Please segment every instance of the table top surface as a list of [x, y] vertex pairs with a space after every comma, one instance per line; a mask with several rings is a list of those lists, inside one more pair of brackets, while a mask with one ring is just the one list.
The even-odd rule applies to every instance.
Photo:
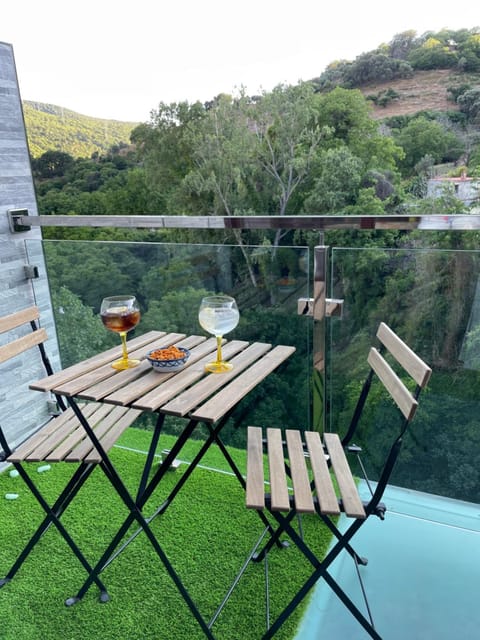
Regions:
[[[219, 374], [207, 373], [204, 368], [206, 363], [216, 358], [216, 339], [197, 335], [151, 331], [126, 342], [130, 357], [140, 359], [140, 364], [136, 367], [122, 371], [113, 368], [110, 364], [121, 356], [121, 347], [115, 347], [31, 384], [30, 388], [85, 400], [130, 407], [144, 411], [158, 411], [166, 414], [214, 423], [222, 417], [265, 378], [294, 353], [295, 347], [256, 342], [250, 343], [238, 340], [225, 341], [222, 349], [223, 357], [233, 364], [232, 371]], [[154, 371], [146, 358], [147, 353], [153, 349], [173, 345], [189, 348], [190, 358], [181, 370], [166, 373]]]

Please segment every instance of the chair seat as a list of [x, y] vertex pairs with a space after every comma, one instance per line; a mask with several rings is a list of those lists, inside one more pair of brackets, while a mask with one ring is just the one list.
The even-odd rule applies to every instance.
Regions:
[[[333, 478], [329, 469], [320, 436], [317, 432], [304, 432], [307, 456], [303, 445], [301, 432], [294, 430], [285, 430], [285, 437], [288, 455], [284, 453], [282, 430], [277, 428], [267, 428], [268, 465], [269, 469], [269, 491], [265, 492], [265, 483], [262, 432], [260, 427], [248, 427], [247, 482], [246, 504], [248, 508], [263, 509], [266, 505], [275, 511], [290, 511], [293, 503], [295, 510], [299, 513], [313, 513], [317, 511], [326, 515], [338, 515], [342, 510], [348, 517], [365, 519], [366, 514], [340, 440], [337, 434], [325, 434], [324, 440], [333, 472]], [[293, 495], [288, 486], [289, 475], [293, 486]], [[287, 474], [285, 463], [287, 457], [289, 462], [289, 473]], [[338, 486], [339, 498], [336, 494], [335, 486]]]
[[[101, 457], [91, 442], [79, 420], [71, 408], [52, 419], [24, 442], [7, 458], [8, 462], [70, 462], [101, 463]], [[82, 406], [82, 411], [92, 426], [97, 437], [105, 450], [108, 452], [122, 434], [135, 420], [141, 412], [137, 410], [116, 406], [94, 403], [89, 403]]]

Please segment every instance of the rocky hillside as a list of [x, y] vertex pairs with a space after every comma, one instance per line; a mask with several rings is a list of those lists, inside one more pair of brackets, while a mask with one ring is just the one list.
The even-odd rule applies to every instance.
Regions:
[[119, 121], [99, 119], [82, 115], [59, 106], [29, 101], [24, 101], [23, 106], [28, 142], [32, 157], [37, 158], [47, 151], [62, 151], [76, 158], [90, 158], [93, 153], [105, 154], [113, 146], [127, 146], [130, 141], [130, 132], [139, 124]]
[[467, 84], [480, 85], [480, 74], [467, 74], [445, 69], [424, 71], [416, 71], [412, 78], [395, 80], [382, 83], [367, 85], [360, 88], [365, 97], [378, 96], [392, 88], [399, 96], [383, 106], [378, 106], [372, 102], [373, 115], [377, 120], [399, 115], [407, 115], [422, 111], [455, 111], [459, 108], [454, 102], [448, 99], [448, 88]]

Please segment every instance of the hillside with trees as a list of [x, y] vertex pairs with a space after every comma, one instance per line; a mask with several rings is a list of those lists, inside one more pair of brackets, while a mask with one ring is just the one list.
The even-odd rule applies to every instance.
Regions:
[[75, 158], [81, 158], [90, 157], [94, 154], [105, 154], [113, 147], [122, 148], [128, 146], [131, 132], [138, 123], [132, 123], [101, 119], [85, 116], [59, 106], [29, 101], [23, 101], [23, 109], [30, 153], [33, 158], [37, 158], [47, 151], [58, 151], [66, 153]]

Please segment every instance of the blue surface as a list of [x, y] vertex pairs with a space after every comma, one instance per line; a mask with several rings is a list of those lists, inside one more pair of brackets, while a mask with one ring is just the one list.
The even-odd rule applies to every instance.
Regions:
[[[480, 505], [460, 502], [426, 494], [390, 487], [384, 495], [388, 510], [384, 522], [372, 516], [363, 526], [354, 538], [353, 545], [360, 554], [369, 558], [368, 566], [360, 567], [376, 629], [384, 640], [480, 640]], [[294, 640], [363, 640], [370, 637], [324, 582], [320, 580], [313, 591], [309, 606]], [[330, 572], [366, 616], [366, 611], [354, 565], [349, 555], [343, 552], [331, 567]]]

